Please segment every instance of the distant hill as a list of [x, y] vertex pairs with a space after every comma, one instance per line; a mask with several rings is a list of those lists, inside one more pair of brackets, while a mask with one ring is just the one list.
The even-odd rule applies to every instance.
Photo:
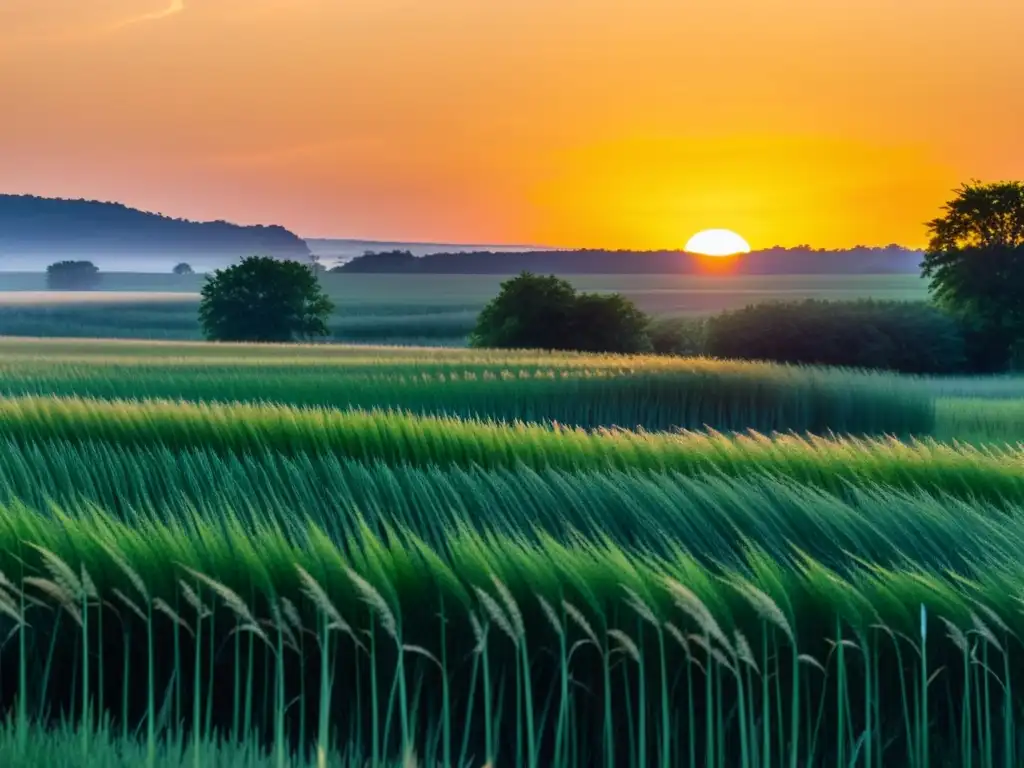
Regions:
[[[707, 271], [708, 259], [681, 251], [637, 251], [569, 250], [446, 252], [417, 256], [407, 249], [364, 254], [331, 271], [354, 273], [491, 274], [514, 274], [524, 270], [547, 274], [693, 274]], [[922, 252], [895, 245], [883, 247], [858, 247], [842, 250], [820, 250], [804, 247], [767, 249], [729, 258], [729, 274], [897, 274], [918, 273]]]
[[4, 256], [25, 261], [35, 256], [55, 260], [66, 255], [128, 257], [141, 259], [148, 256], [179, 256], [184, 260], [205, 258], [218, 263], [257, 253], [282, 258], [308, 259], [310, 252], [306, 242], [282, 226], [242, 226], [222, 221], [198, 222], [141, 211], [116, 203], [50, 198], [22, 195], [0, 195], [0, 269], [4, 269]]

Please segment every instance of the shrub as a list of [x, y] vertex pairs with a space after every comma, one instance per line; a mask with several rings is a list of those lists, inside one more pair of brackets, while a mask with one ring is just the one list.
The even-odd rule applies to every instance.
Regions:
[[688, 357], [705, 355], [707, 320], [704, 318], [669, 317], [654, 319], [647, 328], [652, 350], [655, 354]]
[[598, 294], [580, 294], [575, 298], [569, 332], [572, 349], [591, 352], [633, 353], [650, 351], [650, 342], [647, 331], [650, 320], [634, 303], [619, 294], [604, 295]]
[[707, 353], [715, 357], [766, 360], [788, 363], [814, 364], [888, 370], [919, 374], [962, 372], [968, 368], [964, 329], [956, 318], [935, 306], [921, 302], [886, 302], [867, 300], [844, 302], [808, 300], [800, 302], [760, 304], [716, 316], [707, 321]]
[[621, 295], [577, 294], [569, 282], [554, 276], [540, 276], [525, 271], [518, 276], [502, 283], [499, 295], [486, 306], [479, 316], [470, 340], [471, 347], [564, 350], [623, 353], [645, 352], [651, 348], [646, 329], [650, 320], [633, 303]]
[[101, 280], [98, 268], [92, 263], [88, 261], [61, 261], [48, 266], [46, 272], [47, 287], [52, 290], [88, 290], [96, 288]]

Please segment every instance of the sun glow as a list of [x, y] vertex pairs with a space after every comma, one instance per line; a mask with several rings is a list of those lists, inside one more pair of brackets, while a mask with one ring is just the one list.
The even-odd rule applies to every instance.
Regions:
[[748, 253], [751, 249], [746, 240], [735, 232], [725, 229], [710, 229], [699, 232], [689, 239], [685, 247], [686, 252], [710, 256], [721, 257], [731, 256], [741, 253]]

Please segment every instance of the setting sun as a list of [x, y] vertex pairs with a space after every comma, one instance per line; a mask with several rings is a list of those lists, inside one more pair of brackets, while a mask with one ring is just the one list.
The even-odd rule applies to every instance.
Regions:
[[729, 256], [741, 253], [746, 253], [751, 250], [749, 245], [745, 239], [733, 231], [725, 229], [708, 229], [700, 232], [691, 237], [684, 248], [686, 252], [711, 256]]

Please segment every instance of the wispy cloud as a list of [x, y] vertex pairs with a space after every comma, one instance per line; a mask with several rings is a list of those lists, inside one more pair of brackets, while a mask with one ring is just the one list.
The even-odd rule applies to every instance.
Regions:
[[164, 19], [184, 12], [185, 8], [185, 4], [184, 0], [171, 0], [170, 5], [164, 9], [143, 14], [123, 20], [112, 26], [112, 29], [119, 29], [136, 24]]

